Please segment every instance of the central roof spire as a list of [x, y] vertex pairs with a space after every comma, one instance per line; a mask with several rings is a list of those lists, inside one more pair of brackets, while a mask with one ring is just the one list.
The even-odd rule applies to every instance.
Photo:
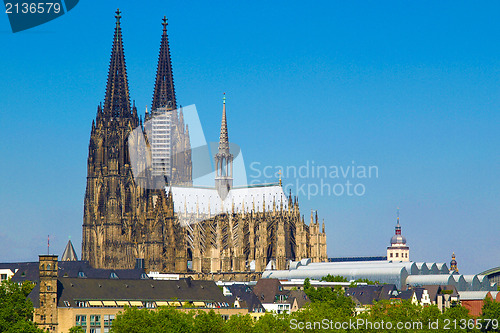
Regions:
[[168, 105], [173, 109], [177, 109], [173, 77], [172, 66], [171, 62], [167, 29], [168, 22], [165, 16], [162, 21], [163, 31], [160, 48], [154, 91], [151, 111], [153, 111], [160, 107], [164, 107]]
[[219, 148], [219, 152], [224, 152], [229, 153], [229, 149], [228, 132], [227, 128], [226, 111], [226, 97], [224, 92], [223, 103], [223, 111], [222, 118], [220, 135]]
[[229, 145], [227, 125], [226, 116], [226, 101], [225, 94], [224, 92], [223, 105], [223, 112], [221, 126], [220, 139], [219, 143], [218, 152], [215, 156], [216, 171], [215, 186], [221, 199], [224, 200], [231, 189], [233, 185], [233, 156], [230, 152]]
[[110, 115], [113, 117], [127, 117], [131, 114], [128, 84], [124, 54], [122, 36], [120, 23], [121, 13], [119, 9], [117, 9], [115, 19], [116, 17], [116, 23], [110, 62], [109, 68], [104, 107], [104, 113]]

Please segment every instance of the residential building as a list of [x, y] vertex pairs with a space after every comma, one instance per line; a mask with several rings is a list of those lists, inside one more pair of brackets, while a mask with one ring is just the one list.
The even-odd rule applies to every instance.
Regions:
[[138, 279], [133, 280], [108, 278], [104, 279], [58, 277], [58, 263], [57, 256], [51, 255], [41, 255], [39, 264], [40, 270], [39, 282], [28, 296], [34, 306], [34, 322], [41, 328], [50, 332], [66, 332], [73, 326], [81, 326], [88, 333], [102, 333], [109, 332], [113, 319], [126, 306], [151, 309], [156, 309], [162, 306], [171, 306], [183, 311], [191, 309], [197, 309], [205, 311], [213, 310], [226, 318], [234, 314], [248, 314], [248, 309], [231, 307], [227, 299], [216, 284], [212, 281], [198, 281], [190, 279], [168, 280]]

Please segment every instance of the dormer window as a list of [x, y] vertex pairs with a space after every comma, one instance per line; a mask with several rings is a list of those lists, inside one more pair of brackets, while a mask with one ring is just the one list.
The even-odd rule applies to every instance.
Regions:
[[85, 278], [86, 276], [84, 272], [83, 271], [79, 271], [78, 273], [78, 277], [81, 278]]
[[85, 301], [76, 301], [75, 303], [77, 307], [85, 307]]
[[118, 279], [119, 278], [117, 274], [115, 272], [111, 272], [110, 277], [112, 279]]

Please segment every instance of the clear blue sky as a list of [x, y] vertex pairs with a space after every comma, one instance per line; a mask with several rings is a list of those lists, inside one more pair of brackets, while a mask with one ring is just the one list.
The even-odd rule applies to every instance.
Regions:
[[[208, 141], [218, 141], [222, 92], [227, 92], [229, 137], [242, 148], [248, 173], [251, 162], [260, 162], [262, 166], [302, 166], [308, 161], [327, 166], [376, 165], [379, 178], [350, 180], [363, 183], [366, 191], [363, 196], [320, 195], [300, 198], [301, 210], [308, 217], [311, 209], [317, 209], [326, 224], [329, 256], [384, 255], [395, 225], [396, 209], [399, 205], [403, 234], [407, 237], [412, 260], [449, 262], [454, 250], [462, 273], [477, 273], [500, 264], [500, 153], [500, 47], [499, 2], [423, 1], [316, 1], [307, 3], [303, 1], [151, 1], [146, 3], [115, 1], [81, 1], [71, 12], [47, 24], [12, 35], [6, 14], [0, 14], [0, 118], [1, 139], [0, 218], [0, 261], [37, 261], [37, 255], [46, 252], [46, 235], [51, 234], [51, 251], [61, 254], [70, 235], [80, 256], [87, 153], [91, 125], [98, 103], [103, 101], [114, 26], [114, 11], [120, 6], [131, 96], [141, 112], [150, 106], [161, 33], [161, 18], [167, 14], [177, 96], [182, 105], [196, 104]], [[290, 177], [283, 179], [285, 186], [296, 181]], [[318, 183], [319, 179], [304, 179], [305, 184]], [[332, 185], [345, 179], [325, 179]]]

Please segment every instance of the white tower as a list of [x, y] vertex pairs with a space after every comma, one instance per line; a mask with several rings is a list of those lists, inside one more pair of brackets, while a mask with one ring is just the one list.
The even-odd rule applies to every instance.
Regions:
[[406, 239], [401, 233], [401, 226], [399, 222], [399, 210], [398, 208], [397, 217], [397, 224], [395, 228], [395, 235], [390, 239], [391, 246], [387, 247], [387, 260], [392, 261], [409, 261], [409, 248], [406, 244]]

